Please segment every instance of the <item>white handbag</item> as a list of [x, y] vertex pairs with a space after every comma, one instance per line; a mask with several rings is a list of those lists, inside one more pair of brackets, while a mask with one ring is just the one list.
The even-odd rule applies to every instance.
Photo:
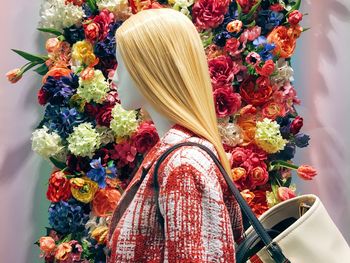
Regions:
[[[280, 232], [273, 240], [281, 249], [286, 258], [293, 263], [306, 263], [310, 262], [314, 263], [342, 263], [350, 262], [350, 249], [346, 241], [327, 212], [319, 197], [313, 194], [307, 194], [295, 197], [280, 203], [268, 210], [260, 216], [258, 218], [265, 229], [279, 228]], [[245, 262], [254, 263], [262, 262], [265, 263], [275, 263], [264, 246], [253, 256]], [[251, 225], [245, 232], [249, 240], [256, 239], [248, 246], [251, 251], [254, 246], [258, 246], [259, 238], [255, 233]], [[243, 262], [246, 260], [241, 261], [237, 257], [237, 262]]]

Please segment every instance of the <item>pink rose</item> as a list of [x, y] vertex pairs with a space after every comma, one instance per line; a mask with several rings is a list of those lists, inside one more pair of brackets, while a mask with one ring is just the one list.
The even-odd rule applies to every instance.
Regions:
[[303, 16], [301, 12], [297, 10], [295, 10], [291, 12], [288, 17], [288, 21], [290, 24], [295, 25], [299, 23], [302, 19]]
[[239, 40], [235, 38], [231, 38], [227, 40], [224, 48], [230, 55], [234, 56], [240, 53], [241, 51], [240, 49], [239, 51], [240, 44]]
[[221, 24], [224, 19], [224, 15], [227, 13], [230, 1], [228, 0], [199, 0], [193, 5], [192, 12], [192, 19], [194, 23], [198, 29], [206, 29], [215, 28]]
[[40, 250], [46, 253], [50, 253], [51, 252], [55, 249], [56, 245], [54, 239], [52, 237], [44, 236], [46, 237], [42, 237], [39, 239], [40, 249]]
[[231, 87], [223, 87], [221, 88], [217, 88], [214, 92], [214, 98], [217, 116], [221, 118], [226, 117], [238, 111], [241, 106], [241, 97], [238, 93], [234, 93]]
[[256, 186], [262, 185], [266, 184], [269, 178], [267, 170], [259, 166], [253, 168], [249, 175], [249, 178], [251, 183], [253, 187]]
[[139, 127], [137, 133], [133, 136], [132, 137], [133, 144], [136, 148], [139, 153], [143, 153], [143, 154], [147, 152], [156, 144], [159, 139], [159, 136], [155, 127], [153, 123], [147, 122], [143, 122]]
[[240, 68], [238, 64], [233, 62], [231, 58], [229, 56], [221, 55], [217, 57], [209, 60], [208, 63], [209, 70], [212, 83], [214, 89], [220, 87], [227, 86], [231, 86], [232, 81], [233, 81], [235, 74], [239, 72]]
[[252, 7], [255, 3], [255, 0], [236, 0], [237, 4], [239, 4], [241, 6], [243, 13], [248, 13]]

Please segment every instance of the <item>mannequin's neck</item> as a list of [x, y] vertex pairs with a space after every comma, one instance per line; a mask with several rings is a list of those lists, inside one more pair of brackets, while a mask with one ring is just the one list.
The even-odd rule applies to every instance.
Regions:
[[163, 115], [158, 112], [151, 106], [147, 103], [148, 104], [144, 105], [144, 108], [150, 116], [156, 128], [158, 134], [160, 138], [168, 131], [170, 130], [170, 129], [175, 123]]

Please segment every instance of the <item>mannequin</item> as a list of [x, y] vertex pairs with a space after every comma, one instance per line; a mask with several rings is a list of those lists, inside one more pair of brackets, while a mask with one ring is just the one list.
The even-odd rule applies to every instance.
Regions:
[[150, 105], [146, 99], [135, 86], [135, 85], [130, 75], [126, 69], [125, 69], [123, 60], [116, 48], [116, 57], [118, 64], [117, 69], [116, 69], [112, 80], [117, 87], [118, 91], [118, 95], [120, 99], [122, 107], [126, 110], [135, 110], [141, 108], [145, 109], [147, 111], [155, 125], [159, 137], [162, 137], [175, 123], [160, 113]]
[[[116, 31], [117, 50], [116, 55], [118, 66], [113, 77], [122, 106], [126, 111], [142, 108], [148, 112], [156, 127], [161, 140], [148, 153], [133, 178], [124, 192], [112, 217], [109, 228], [107, 245], [111, 252], [107, 257], [107, 263], [150, 262], [235, 262], [235, 241], [241, 242], [243, 233], [242, 217], [238, 203], [230, 192], [221, 172], [207, 153], [195, 146], [186, 146], [175, 149], [161, 164], [158, 171], [159, 198], [156, 198], [154, 186], [154, 165], [163, 152], [174, 144], [190, 141], [205, 145], [217, 155], [228, 174], [232, 171], [219, 134], [211, 83], [206, 55], [198, 31], [187, 16], [171, 8], [143, 10], [127, 19]], [[156, 209], [158, 205], [164, 220], [164, 230], [157, 220]]]

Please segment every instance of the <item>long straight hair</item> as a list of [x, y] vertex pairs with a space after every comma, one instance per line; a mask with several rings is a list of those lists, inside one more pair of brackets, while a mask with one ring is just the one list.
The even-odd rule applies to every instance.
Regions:
[[226, 171], [230, 176], [231, 172], [229, 160], [224, 150], [219, 132], [210, 77], [207, 60], [200, 36], [195, 26], [187, 16], [180, 12], [170, 8], [143, 10], [127, 19], [116, 31], [117, 48], [131, 77], [140, 91], [154, 108], [172, 121], [179, 124], [211, 142], [217, 151], [221, 162]]

